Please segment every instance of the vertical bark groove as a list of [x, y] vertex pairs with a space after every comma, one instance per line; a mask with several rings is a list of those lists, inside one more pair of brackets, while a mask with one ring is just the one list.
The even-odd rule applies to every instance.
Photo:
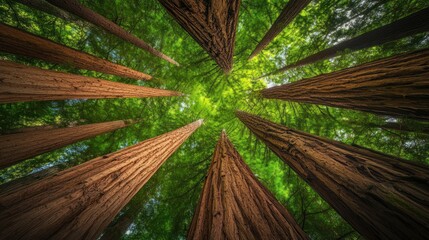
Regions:
[[404, 54], [386, 58], [343, 70], [310, 78], [287, 84], [266, 89], [261, 91], [262, 96], [266, 98], [277, 99], [300, 102], [310, 103], [357, 110], [378, 114], [405, 117], [409, 117], [421, 120], [429, 121], [429, 49], [425, 49], [416, 52]]
[[299, 239], [309, 239], [286, 209], [274, 197], [254, 176], [250, 169], [245, 163], [223, 131], [217, 144], [213, 158], [203, 190], [198, 207], [196, 209], [188, 235], [188, 239]]
[[49, 40], [1, 23], [0, 24], [0, 51], [36, 58], [50, 62], [68, 65], [78, 68], [96, 71], [103, 73], [115, 75], [128, 78], [150, 80], [152, 77], [146, 74], [129, 68], [94, 56], [68, 47]]
[[0, 193], [0, 236], [6, 239], [96, 239], [120, 210], [132, 198], [160, 167], [201, 124], [201, 119], [186, 126], [107, 155], [99, 157], [82, 164], [28, 185], [11, 191]]
[[368, 239], [426, 239], [429, 233], [429, 169], [425, 166], [362, 148], [351, 146], [298, 131], [271, 122], [256, 116], [239, 111], [235, 114], [249, 129], [313, 188], [317, 192], [348, 222], [361, 234]]

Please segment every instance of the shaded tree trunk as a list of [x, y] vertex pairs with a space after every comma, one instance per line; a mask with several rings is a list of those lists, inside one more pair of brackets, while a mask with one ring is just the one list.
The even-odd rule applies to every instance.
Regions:
[[95, 12], [79, 3], [79, 1], [75, 0], [46, 0], [56, 6], [65, 10], [66, 11], [76, 15], [87, 21], [124, 40], [133, 44], [138, 47], [143, 49], [147, 51], [155, 56], [159, 57], [173, 64], [178, 65], [178, 63], [169, 57], [162, 53], [158, 51], [142, 40], [138, 38], [108, 19]]
[[178, 96], [183, 95], [178, 92], [126, 84], [77, 75], [41, 69], [7, 61], [0, 60], [0, 103], [7, 103], [33, 101], [60, 100], [71, 99], [93, 99], [116, 98], [139, 98], [165, 96]]
[[78, 18], [73, 15], [66, 12], [58, 8], [44, 0], [15, 0], [15, 1], [32, 8], [42, 11], [46, 13], [62, 19], [66, 21], [71, 21], [76, 23], [80, 25], [82, 25], [82, 23]]
[[347, 221], [361, 234], [368, 239], [426, 239], [429, 233], [429, 167], [362, 148], [351, 146], [298, 131], [273, 123], [259, 117], [242, 112], [235, 113], [243, 123], [280, 158], [287, 164], [317, 192]]
[[301, 102], [310, 103], [357, 110], [378, 114], [394, 116], [409, 117], [421, 120], [429, 120], [429, 49], [419, 51], [395, 56], [375, 61], [358, 66], [319, 76], [267, 89], [261, 91], [262, 97]]
[[13, 134], [3, 135], [0, 136], [0, 162], [0, 169], [16, 164], [26, 159], [75, 143], [98, 135], [104, 133], [128, 126], [132, 122], [128, 121], [120, 120], [119, 121], [115, 121], [83, 125], [75, 127], [71, 127], [45, 130], [38, 130], [27, 132]]
[[307, 239], [306, 235], [290, 214], [256, 178], [229, 140], [223, 131], [217, 144], [205, 184], [200, 198], [200, 202], [195, 212], [188, 235], [188, 239]]
[[209, 54], [223, 70], [226, 74], [232, 69], [233, 61], [233, 55], [235, 43], [236, 28], [238, 20], [238, 15], [240, 4], [240, 0], [221, 0], [205, 1], [183, 0], [158, 0], [175, 19]]
[[130, 215], [131, 214], [127, 212], [122, 216], [121, 216], [117, 222], [108, 228], [108, 230], [104, 233], [100, 239], [101, 240], [119, 240], [127, 231], [129, 227], [130, 227], [134, 220], [133, 219]]
[[353, 38], [339, 43], [329, 48], [307, 57], [293, 64], [286, 66], [266, 75], [266, 76], [278, 73], [300, 66], [306, 65], [318, 61], [334, 57], [346, 50], [351, 51], [355, 51], [363, 49], [393, 41], [416, 34], [429, 31], [429, 8], [424, 9], [419, 11], [401, 19]]
[[289, 0], [288, 2], [280, 14], [271, 27], [256, 47], [249, 57], [249, 60], [256, 56], [286, 27], [292, 22], [295, 18], [312, 0]]
[[96, 239], [115, 216], [152, 176], [159, 168], [201, 124], [201, 120], [178, 129], [107, 155], [99, 157], [61, 172], [55, 175], [11, 191], [0, 193], [0, 235], [6, 239]]
[[139, 72], [129, 68], [94, 56], [68, 47], [51, 41], [49, 40], [1, 23], [0, 24], [0, 51], [36, 58], [50, 62], [68, 65], [78, 68], [96, 71], [103, 73], [115, 75], [123, 77], [148, 80], [152, 78], [152, 77], [144, 73]]

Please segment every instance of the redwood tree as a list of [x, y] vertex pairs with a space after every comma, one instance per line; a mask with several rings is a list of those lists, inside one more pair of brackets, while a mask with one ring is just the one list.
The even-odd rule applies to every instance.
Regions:
[[375, 61], [358, 66], [319, 76], [267, 89], [261, 91], [262, 97], [269, 98], [325, 105], [336, 107], [347, 108], [385, 115], [408, 117], [429, 121], [429, 49], [419, 51], [395, 56]]
[[368, 239], [426, 239], [429, 234], [429, 168], [412, 162], [359, 147], [351, 146], [298, 131], [270, 122], [257, 116], [238, 111], [236, 115], [248, 128], [317, 192], [347, 221], [361, 234]]
[[60, 9], [44, 0], [14, 0], [22, 4], [27, 6], [44, 12], [67, 21], [71, 21], [75, 22], [79, 24], [83, 24], [82, 23], [79, 18]]
[[5, 192], [0, 193], [0, 236], [5, 239], [96, 239], [120, 210], [142, 187], [160, 167], [201, 124], [201, 119], [186, 126], [113, 153], [102, 156], [25, 186]]
[[7, 61], [0, 60], [0, 77], [3, 81], [0, 81], [0, 103], [6, 103], [32, 101], [59, 100], [70, 99], [89, 99], [112, 98], [139, 98], [163, 96], [179, 96], [183, 94], [173, 91], [145, 87], [109, 81], [77, 75], [41, 69]]
[[217, 144], [207, 178], [205, 182], [199, 205], [196, 209], [188, 235], [188, 239], [307, 239], [307, 236], [289, 213], [274, 197], [255, 177], [227, 137], [223, 131]]
[[50, 62], [73, 66], [73, 67], [97, 71], [103, 73], [138, 79], [150, 80], [152, 77], [146, 74], [129, 68], [94, 56], [68, 47], [51, 41], [47, 39], [43, 38], [7, 25], [0, 23], [0, 51], [41, 59]]

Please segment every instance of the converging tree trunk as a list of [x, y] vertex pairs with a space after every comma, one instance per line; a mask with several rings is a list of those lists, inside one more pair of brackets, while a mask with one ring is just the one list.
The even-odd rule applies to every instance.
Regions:
[[0, 236], [5, 239], [96, 239], [117, 214], [153, 175], [159, 168], [201, 124], [201, 119], [186, 126], [107, 155], [99, 157], [23, 187], [6, 192], [0, 193]]
[[358, 66], [319, 76], [267, 89], [261, 91], [262, 97], [269, 98], [325, 105], [335, 107], [346, 108], [384, 115], [407, 117], [429, 121], [429, 49], [419, 51], [395, 56], [375, 61]]
[[178, 92], [126, 84], [77, 75], [41, 69], [7, 61], [0, 60], [0, 103], [7, 103], [33, 101], [60, 100], [71, 99], [93, 99], [116, 98], [138, 98], [168, 96], [181, 96], [182, 94]]
[[233, 61], [233, 55], [235, 43], [236, 28], [238, 20], [238, 16], [240, 0], [219, 0], [205, 1], [183, 0], [158, 0], [184, 29], [200, 44], [226, 73], [232, 69]]
[[355, 51], [386, 43], [416, 34], [429, 31], [429, 8], [424, 9], [419, 11], [401, 19], [353, 38], [339, 43], [329, 48], [309, 56], [290, 65], [285, 66], [273, 72], [264, 76], [266, 76], [278, 73], [300, 66], [305, 65], [336, 56], [346, 50], [351, 51]]
[[256, 56], [286, 27], [292, 22], [295, 18], [312, 0], [289, 0], [277, 19], [276, 19], [274, 23], [256, 47], [249, 57], [249, 60]]
[[54, 5], [63, 9], [66, 11], [76, 15], [87, 21], [124, 40], [133, 44], [138, 47], [143, 49], [147, 51], [155, 56], [159, 57], [173, 64], [178, 65], [178, 63], [166, 55], [158, 51], [142, 40], [133, 35], [113, 22], [79, 3], [79, 1], [75, 0], [46, 0]]
[[75, 127], [71, 127], [45, 130], [44, 129], [27, 132], [4, 135], [0, 135], [0, 169], [10, 166], [32, 157], [78, 142], [98, 135], [104, 133], [128, 126], [132, 121], [118, 120], [120, 121], [115, 121], [83, 125]]
[[227, 137], [223, 131], [217, 144], [209, 171], [204, 185], [199, 204], [195, 212], [188, 235], [188, 239], [307, 239], [307, 236], [289, 213], [259, 181], [255, 177]]
[[73, 67], [97, 71], [103, 73], [132, 78], [148, 80], [152, 78], [152, 77], [146, 74], [129, 68], [94, 56], [68, 47], [18, 29], [4, 24], [0, 22], [0, 51], [36, 58], [50, 62], [73, 66]]
[[77, 17], [64, 11], [53, 5], [44, 0], [15, 0], [15, 1], [27, 6], [44, 12], [67, 21], [71, 21], [76, 23], [82, 25], [82, 24], [81, 20]]
[[236, 115], [249, 129], [313, 188], [317, 192], [347, 221], [361, 234], [368, 239], [426, 239], [429, 233], [429, 167], [366, 149], [353, 146], [315, 136], [288, 128], [268, 121], [259, 117], [238, 111]]

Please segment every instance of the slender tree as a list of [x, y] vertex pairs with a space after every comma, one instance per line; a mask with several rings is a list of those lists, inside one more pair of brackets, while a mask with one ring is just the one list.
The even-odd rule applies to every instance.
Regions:
[[270, 122], [257, 116], [238, 111], [236, 115], [249, 129], [313, 188], [317, 192], [347, 221], [361, 234], [368, 239], [426, 239], [429, 233], [429, 167], [359, 147], [351, 146], [298, 131]]
[[385, 115], [407, 117], [429, 121], [429, 49], [419, 51], [395, 56], [378, 60], [358, 66], [327, 74], [321, 75], [291, 83], [266, 89], [261, 91], [262, 97], [269, 98], [325, 105], [343, 108], [347, 108], [379, 114]]
[[317, 53], [309, 56], [290, 65], [287, 65], [273, 72], [264, 76], [266, 76], [278, 73], [300, 66], [306, 65], [318, 61], [334, 57], [346, 50], [355, 51], [386, 43], [416, 34], [429, 31], [429, 8], [424, 9], [419, 11], [401, 19], [353, 38], [339, 43], [331, 47]]
[[240, 0], [221, 0], [205, 1], [183, 0], [172, 1], [168, 0], [158, 0], [176, 20], [209, 54], [226, 73], [232, 69], [233, 61], [233, 55], [235, 43], [236, 28], [238, 20], [238, 16]]
[[102, 156], [20, 188], [0, 193], [0, 236], [5, 239], [96, 239], [120, 210], [132, 198], [160, 167], [201, 124], [201, 119], [186, 126], [113, 153]]
[[166, 55], [158, 51], [142, 40], [133, 35], [110, 20], [104, 17], [81, 4], [76, 0], [46, 0], [56, 6], [66, 11], [78, 16], [83, 19], [101, 28], [110, 33], [115, 35], [120, 38], [133, 44], [138, 47], [143, 49], [147, 51], [155, 56], [159, 57], [173, 64], [178, 65], [178, 63]]
[[274, 23], [256, 47], [249, 57], [249, 60], [256, 56], [286, 27], [292, 22], [295, 18], [312, 0], [289, 0], [277, 19], [276, 19]]
[[115, 121], [82, 125], [81, 126], [44, 130], [44, 129], [5, 135], [0, 136], [0, 162], [0, 169], [7, 167], [20, 162], [26, 159], [75, 143], [98, 135], [104, 133], [116, 130], [127, 126], [134, 122], [129, 120], [118, 120], [120, 121]]
[[6, 103], [32, 101], [61, 100], [68, 99], [89, 99], [112, 98], [139, 98], [165, 96], [181, 96], [182, 94], [178, 92], [126, 84], [77, 75], [41, 69], [7, 61], [0, 60], [0, 77], [3, 81], [0, 81], [0, 103]]
[[274, 197], [255, 177], [227, 137], [224, 130], [217, 144], [207, 178], [201, 196], [199, 205], [196, 209], [188, 235], [188, 239], [309, 239], [286, 209]]
[[68, 47], [37, 36], [10, 26], [0, 23], [0, 51], [41, 59], [46, 61], [68, 65], [78, 68], [97, 71], [99, 72], [137, 79], [150, 80], [151, 76], [141, 72], [136, 71], [127, 67], [117, 64], [108, 61]]
[[51, 4], [44, 0], [15, 0], [15, 1], [27, 6], [44, 12], [67, 21], [71, 21], [81, 25], [83, 24], [79, 18], [60, 9]]

